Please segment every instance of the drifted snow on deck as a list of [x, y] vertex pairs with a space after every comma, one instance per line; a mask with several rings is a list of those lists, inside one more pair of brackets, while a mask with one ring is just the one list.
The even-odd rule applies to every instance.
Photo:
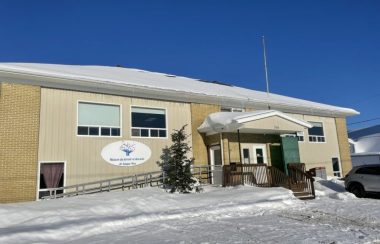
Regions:
[[114, 192], [63, 199], [17, 204], [0, 205], [0, 243], [68, 243], [72, 242], [81, 243], [249, 243], [360, 243], [380, 241], [380, 199], [357, 199], [352, 194], [345, 192], [340, 182], [320, 180], [316, 185], [317, 199], [304, 202], [294, 198], [290, 191], [282, 188], [261, 188], [245, 186], [228, 188], [206, 186], [203, 193], [185, 194], [170, 194], [158, 188], [150, 188], [119, 192]]

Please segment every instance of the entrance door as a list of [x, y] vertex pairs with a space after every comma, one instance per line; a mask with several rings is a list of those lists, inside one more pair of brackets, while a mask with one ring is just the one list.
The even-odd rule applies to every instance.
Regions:
[[280, 145], [270, 145], [271, 164], [271, 165], [275, 167], [283, 172], [285, 172], [283, 159], [281, 147]]
[[[48, 189], [62, 187], [64, 186], [64, 163], [52, 162], [43, 162], [45, 163], [40, 163], [40, 167], [39, 184], [38, 197], [39, 199], [50, 194]], [[63, 191], [57, 191], [57, 194], [63, 193]]]
[[264, 144], [257, 144], [245, 143], [241, 145], [242, 163], [245, 164], [267, 164], [267, 156], [266, 145]]
[[223, 184], [223, 175], [222, 164], [221, 149], [219, 145], [218, 146], [214, 146], [210, 147], [210, 155], [211, 175], [211, 182], [212, 184], [221, 185]]
[[281, 137], [281, 141], [283, 156], [285, 170], [286, 174], [288, 172], [287, 167], [288, 164], [291, 163], [300, 163], [300, 157], [299, 152], [298, 141], [297, 137]]

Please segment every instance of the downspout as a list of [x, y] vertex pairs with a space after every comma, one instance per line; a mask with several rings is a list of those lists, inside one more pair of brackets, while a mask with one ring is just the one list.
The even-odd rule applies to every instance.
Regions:
[[240, 164], [242, 164], [242, 161], [241, 148], [240, 133], [239, 128], [237, 131], [238, 138], [239, 152]]
[[221, 154], [222, 165], [224, 165], [224, 146], [222, 133], [219, 133], [220, 135]]
[[242, 161], [241, 148], [240, 134], [240, 130], [238, 128], [237, 132], [238, 136], [239, 152], [240, 163], [241, 171], [241, 184], [244, 185], [243, 169]]

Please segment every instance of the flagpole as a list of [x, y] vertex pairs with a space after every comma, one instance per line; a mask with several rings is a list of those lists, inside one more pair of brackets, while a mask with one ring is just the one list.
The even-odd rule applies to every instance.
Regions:
[[264, 64], [265, 76], [266, 82], [266, 86], [267, 94], [269, 97], [269, 81], [267, 67], [266, 49], [265, 41], [265, 37], [263, 35], [262, 37], [263, 50]]

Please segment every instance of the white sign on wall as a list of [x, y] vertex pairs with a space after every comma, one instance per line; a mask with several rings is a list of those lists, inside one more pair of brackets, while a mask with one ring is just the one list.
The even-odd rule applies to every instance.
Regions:
[[109, 144], [102, 149], [101, 155], [105, 161], [111, 164], [118, 166], [135, 166], [143, 163], [147, 161], [151, 156], [151, 151], [149, 147], [142, 143], [134, 141], [125, 140], [119, 141]]

